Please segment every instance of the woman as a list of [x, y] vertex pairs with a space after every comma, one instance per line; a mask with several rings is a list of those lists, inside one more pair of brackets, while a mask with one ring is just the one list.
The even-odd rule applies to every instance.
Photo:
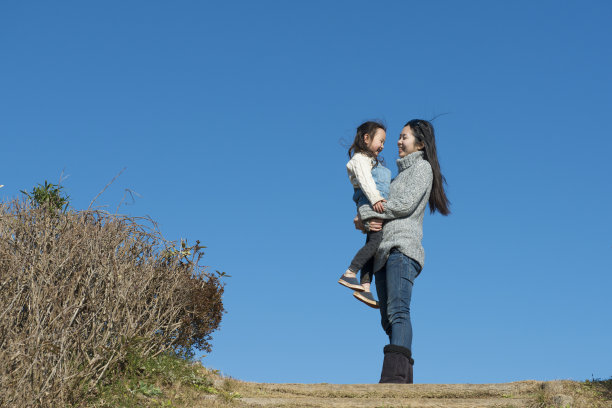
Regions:
[[433, 125], [427, 121], [416, 119], [408, 122], [402, 130], [398, 143], [400, 157], [397, 161], [398, 175], [391, 183], [388, 203], [384, 203], [384, 213], [377, 213], [368, 205], [359, 207], [359, 218], [355, 222], [357, 228], [363, 227], [360, 221], [365, 221], [365, 228], [375, 232], [383, 229], [383, 239], [376, 254], [374, 263], [375, 283], [380, 305], [382, 327], [389, 337], [390, 344], [384, 347], [384, 359], [380, 383], [413, 383], [413, 361], [411, 352], [412, 336], [412, 327], [410, 319], [410, 303], [413, 284], [424, 264], [424, 251], [421, 243], [423, 219], [425, 208], [428, 203], [431, 213], [438, 212], [445, 216], [450, 213], [448, 200], [444, 190], [445, 179], [441, 173], [437, 157]]

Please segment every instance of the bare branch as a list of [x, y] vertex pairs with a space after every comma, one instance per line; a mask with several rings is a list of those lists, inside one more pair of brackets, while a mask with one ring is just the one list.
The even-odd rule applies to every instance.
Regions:
[[87, 209], [88, 210], [90, 210], [92, 206], [99, 196], [104, 193], [104, 192], [109, 186], [113, 184], [113, 183], [126, 169], [126, 167], [124, 167], [105, 187], [96, 195], [89, 205]]

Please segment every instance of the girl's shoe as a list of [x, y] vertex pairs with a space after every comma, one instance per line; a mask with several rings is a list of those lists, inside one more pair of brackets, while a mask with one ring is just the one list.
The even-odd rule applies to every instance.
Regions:
[[362, 286], [358, 280], [354, 277], [348, 277], [343, 274], [338, 281], [340, 284], [351, 289], [359, 291], [363, 291], [364, 290]]
[[373, 308], [378, 309], [380, 308], [379, 302], [375, 300], [371, 292], [365, 292], [367, 291], [359, 292], [355, 292], [354, 291], [353, 296], [367, 305]]

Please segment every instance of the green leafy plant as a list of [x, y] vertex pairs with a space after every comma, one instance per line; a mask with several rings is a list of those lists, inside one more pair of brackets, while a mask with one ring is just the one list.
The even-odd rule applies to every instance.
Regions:
[[152, 384], [147, 383], [143, 381], [139, 381], [138, 386], [135, 391], [149, 397], [152, 396], [156, 396], [162, 394], [162, 392], [160, 388]]
[[[98, 392], [90, 397], [86, 406], [98, 408], [123, 407], [157, 407], [161, 406], [174, 407], [182, 407], [193, 406], [190, 402], [201, 398], [202, 393], [217, 395], [222, 399], [225, 391], [216, 389], [212, 379], [215, 375], [212, 371], [206, 369], [192, 360], [183, 358], [175, 353], [171, 352], [163, 353], [153, 357], [145, 357], [138, 349], [131, 349], [125, 359], [122, 367], [117, 367], [103, 383], [98, 386]], [[76, 403], [74, 407], [81, 406]]]
[[43, 207], [48, 208], [50, 212], [60, 211], [64, 211], [67, 209], [69, 202], [69, 196], [63, 195], [63, 186], [57, 185], [52, 183], [48, 183], [45, 179], [44, 185], [39, 183], [38, 185], [33, 188], [31, 192], [27, 192], [23, 190], [20, 191], [29, 198], [30, 204], [37, 208]]

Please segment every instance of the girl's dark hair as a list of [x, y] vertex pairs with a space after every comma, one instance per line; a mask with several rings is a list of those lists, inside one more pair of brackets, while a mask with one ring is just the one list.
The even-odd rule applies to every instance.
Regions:
[[366, 155], [371, 157], [376, 160], [376, 164], [383, 163], [383, 159], [376, 156], [371, 153], [368, 149], [367, 145], [365, 141], [365, 135], [368, 134], [372, 139], [379, 128], [386, 132], [386, 128], [384, 124], [376, 121], [368, 121], [361, 124], [357, 129], [355, 138], [353, 142], [348, 151], [349, 159], [356, 153], [362, 153]]
[[444, 185], [447, 181], [441, 172], [437, 156], [434, 130], [432, 124], [428, 121], [419, 119], [415, 119], [405, 123], [411, 130], [416, 140], [416, 144], [420, 142], [423, 146], [422, 150], [424, 153], [424, 159], [430, 163], [433, 173], [433, 183], [429, 201], [429, 205], [431, 213], [438, 211], [441, 215], [446, 215], [450, 214], [450, 203], [444, 190]]

